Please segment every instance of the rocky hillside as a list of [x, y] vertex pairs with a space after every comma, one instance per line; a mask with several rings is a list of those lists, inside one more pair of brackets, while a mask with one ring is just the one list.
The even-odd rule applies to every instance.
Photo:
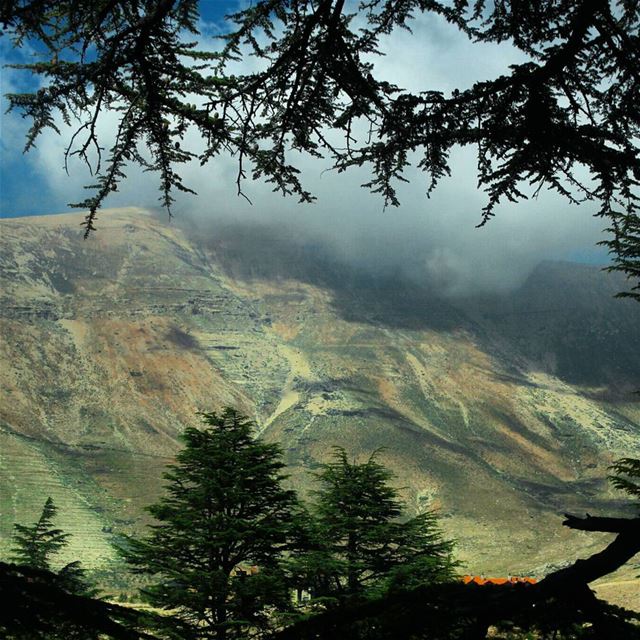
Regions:
[[529, 572], [547, 563], [570, 560], [602, 543], [596, 536], [566, 531], [560, 525], [563, 510], [618, 511], [625, 507], [604, 481], [607, 464], [620, 455], [640, 455], [640, 398], [631, 392], [640, 385], [640, 305], [611, 298], [625, 283], [592, 267], [560, 263], [542, 263], [518, 292], [502, 297], [448, 301], [397, 273], [370, 273], [333, 259], [328, 251], [280, 229], [221, 225], [206, 234], [182, 231], [138, 209], [103, 212], [99, 232], [85, 242], [79, 236], [80, 213], [0, 221], [0, 555], [6, 549], [13, 521], [33, 521], [48, 494], [60, 505], [60, 525], [76, 535], [70, 552], [96, 568], [110, 564], [112, 534], [141, 526], [146, 521], [142, 508], [159, 495], [162, 469], [175, 453], [182, 428], [198, 421], [195, 412], [233, 404], [255, 418], [262, 436], [282, 443], [295, 485], [306, 489], [313, 485], [313, 471], [337, 444], [362, 457], [383, 446], [380, 459], [392, 469], [412, 509], [439, 508], [448, 533], [459, 540], [459, 552], [473, 573]]

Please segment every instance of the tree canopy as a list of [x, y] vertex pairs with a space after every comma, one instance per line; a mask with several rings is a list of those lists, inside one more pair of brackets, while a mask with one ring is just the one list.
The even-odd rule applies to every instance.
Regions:
[[[613, 266], [635, 280], [627, 295], [640, 296], [640, 222], [637, 189], [640, 178], [640, 10], [635, 0], [544, 0], [528, 3], [510, 1], [362, 0], [358, 4], [337, 0], [259, 0], [228, 18], [228, 31], [217, 44], [205, 42], [198, 34], [198, 0], [137, 0], [128, 4], [104, 0], [14, 0], [2, 4], [0, 19], [16, 47], [37, 40], [42, 55], [37, 62], [21, 65], [44, 80], [40, 90], [9, 96], [10, 106], [32, 120], [26, 147], [31, 147], [45, 127], [57, 128], [58, 118], [78, 123], [66, 156], [77, 155], [93, 165], [96, 177], [93, 195], [76, 205], [87, 209], [86, 234], [93, 229], [98, 207], [125, 177], [127, 164], [137, 163], [160, 174], [161, 202], [170, 209], [174, 191], [191, 191], [181, 180], [180, 166], [193, 160], [205, 165], [222, 152], [236, 157], [238, 193], [246, 176], [269, 181], [277, 192], [312, 201], [295, 161], [297, 153], [327, 158], [337, 172], [364, 165], [372, 170], [366, 186], [392, 205], [399, 204], [396, 188], [412, 163], [428, 176], [428, 193], [450, 172], [450, 151], [458, 145], [476, 148], [478, 185], [488, 196], [477, 223], [485, 225], [503, 200], [518, 201], [544, 187], [555, 190], [573, 202], [595, 200], [613, 235], [605, 241], [614, 256]], [[412, 19], [425, 12], [450, 22], [475, 43], [509, 43], [524, 55], [525, 61], [511, 66], [509, 73], [448, 92], [430, 85], [412, 93], [379, 76], [376, 61], [386, 35], [403, 28], [411, 38]], [[114, 141], [101, 163], [103, 141], [98, 138], [97, 122], [109, 110], [118, 114]], [[195, 127], [204, 145], [188, 149], [185, 135]], [[237, 72], [249, 55], [259, 59], [259, 70]]]
[[[288, 544], [297, 503], [295, 493], [281, 487], [284, 466], [278, 445], [264, 443], [253, 439], [253, 423], [231, 408], [226, 408], [222, 413], [203, 413], [204, 429], [186, 428], [182, 438], [186, 446], [177, 454], [177, 462], [166, 474], [166, 493], [160, 501], [147, 509], [157, 521], [144, 539], [129, 538], [123, 547], [124, 557], [136, 572], [151, 576], [151, 583], [142, 591], [151, 604], [172, 611], [171, 617], [162, 618], [164, 630], [186, 638], [247, 638], [255, 630], [273, 623], [273, 613], [290, 602], [279, 563]], [[179, 634], [176, 628], [177, 622], [182, 628]]]
[[408, 519], [397, 491], [389, 484], [393, 475], [376, 460], [375, 453], [364, 463], [350, 462], [344, 449], [337, 449], [332, 461], [323, 465], [318, 477], [321, 486], [316, 493], [315, 517], [319, 534], [319, 554], [322, 559], [322, 580], [315, 587], [315, 595], [340, 597], [384, 592], [396, 588], [408, 588], [453, 579], [456, 564], [452, 559], [453, 543], [445, 540], [439, 528], [436, 514], [430, 510]]

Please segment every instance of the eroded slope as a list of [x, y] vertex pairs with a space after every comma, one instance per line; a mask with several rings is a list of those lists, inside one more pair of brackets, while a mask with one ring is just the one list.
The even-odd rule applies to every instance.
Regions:
[[[615, 348], [625, 348], [623, 371], [606, 361], [597, 374], [580, 375], [580, 360], [569, 358], [557, 336], [557, 316], [548, 316], [542, 330], [530, 314], [519, 326], [510, 315], [526, 306], [519, 291], [507, 300], [451, 302], [394, 274], [372, 275], [329, 258], [322, 250], [272, 230], [221, 226], [202, 241], [135, 209], [104, 212], [99, 233], [84, 243], [78, 235], [79, 214], [2, 221], [0, 341], [0, 545], [6, 546], [12, 521], [32, 521], [47, 495], [53, 496], [65, 517], [61, 524], [77, 536], [69, 555], [79, 554], [95, 567], [110, 563], [110, 536], [145, 523], [142, 507], [158, 496], [162, 468], [176, 452], [179, 431], [195, 421], [194, 412], [234, 404], [255, 418], [264, 437], [282, 442], [296, 487], [310, 488], [313, 470], [338, 445], [361, 457], [384, 446], [379, 458], [391, 467], [412, 508], [439, 507], [448, 532], [459, 540], [460, 553], [477, 572], [527, 571], [549, 562], [567, 560], [599, 543], [593, 536], [562, 530], [560, 516], [564, 510], [616, 510], [615, 498], [604, 482], [607, 464], [620, 455], [640, 455], [638, 398], [629, 393], [640, 354], [634, 339], [635, 307], [617, 316]], [[597, 336], [611, 298], [601, 292], [595, 296], [600, 315], [579, 321]], [[584, 329], [570, 337], [583, 353], [589, 352]], [[563, 269], [536, 277], [562, 281]]]

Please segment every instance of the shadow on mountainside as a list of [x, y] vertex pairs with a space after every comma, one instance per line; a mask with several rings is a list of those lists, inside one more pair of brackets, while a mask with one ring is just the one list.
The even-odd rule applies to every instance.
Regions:
[[214, 233], [192, 237], [231, 278], [248, 281], [294, 280], [329, 290], [333, 309], [343, 320], [392, 329], [412, 331], [430, 330], [449, 332], [464, 329], [489, 347], [516, 351], [529, 363], [528, 368], [543, 371], [571, 383], [591, 387], [590, 393], [600, 394], [598, 387], [609, 385], [614, 391], [607, 392], [608, 399], [615, 396], [627, 402], [635, 400], [630, 394], [640, 377], [640, 306], [629, 300], [615, 298], [615, 294], [625, 288], [625, 279], [619, 274], [605, 273], [600, 267], [566, 262], [542, 262], [518, 289], [501, 295], [479, 295], [462, 298], [445, 297], [433, 283], [405, 273], [401, 268], [349, 261], [337, 255], [328, 245], [312, 241], [293, 230], [284, 235], [282, 229], [271, 225], [226, 223], [217, 227]]
[[231, 278], [247, 281], [261, 280], [266, 281], [292, 280], [329, 290], [332, 295], [332, 305], [338, 315], [346, 321], [365, 323], [399, 329], [449, 331], [469, 325], [465, 316], [431, 288], [411, 280], [398, 269], [367, 264], [358, 265], [339, 258], [326, 246], [295, 234], [284, 236], [282, 230], [270, 225], [254, 225], [222, 224], [205, 240], [200, 237], [191, 237], [193, 241], [207, 251]]

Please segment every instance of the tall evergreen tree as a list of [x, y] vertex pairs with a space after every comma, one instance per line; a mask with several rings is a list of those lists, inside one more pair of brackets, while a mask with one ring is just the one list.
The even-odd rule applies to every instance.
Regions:
[[438, 527], [436, 515], [431, 511], [403, 521], [403, 505], [396, 490], [388, 484], [393, 475], [376, 460], [375, 453], [365, 463], [350, 462], [344, 449], [337, 449], [335, 459], [324, 466], [319, 475], [321, 487], [317, 494], [315, 531], [317, 544], [315, 551], [305, 556], [309, 567], [316, 570], [312, 581], [317, 595], [343, 597], [353, 595], [369, 595], [393, 588], [411, 588], [452, 578], [455, 564], [452, 558], [452, 543], [444, 539]]
[[[40, 583], [44, 594], [48, 591], [63, 602], [65, 598], [80, 596], [93, 606], [97, 601], [93, 600], [98, 591], [88, 584], [85, 572], [79, 561], [72, 561], [59, 568], [54, 567], [54, 557], [68, 545], [70, 535], [53, 525], [58, 510], [51, 497], [47, 497], [38, 521], [30, 525], [14, 524], [13, 547], [13, 554], [10, 559], [18, 566], [13, 569], [19, 577], [22, 572], [36, 570], [29, 579], [34, 588]], [[33, 630], [27, 629], [23, 632], [12, 632], [7, 634], [7, 638], [23, 639], [46, 638], [50, 640], [58, 639], [63, 640], [77, 639], [87, 640], [98, 637], [97, 628], [83, 621], [73, 620], [62, 611], [58, 611], [59, 617], [55, 629], [40, 633], [34, 630], [44, 625], [37, 619], [43, 612], [33, 610]], [[31, 597], [28, 590], [22, 593], [22, 599], [28, 602]], [[97, 611], [101, 604], [96, 604]]]
[[268, 626], [273, 612], [288, 605], [289, 599], [280, 564], [289, 539], [296, 506], [295, 493], [282, 487], [284, 465], [279, 446], [253, 439], [254, 424], [232, 408], [227, 408], [221, 413], [202, 413], [205, 429], [187, 428], [182, 436], [186, 447], [177, 455], [177, 463], [165, 474], [166, 492], [163, 498], [147, 510], [158, 520], [144, 540], [128, 539], [123, 550], [126, 559], [138, 573], [151, 575], [151, 584], [143, 593], [153, 605], [173, 611], [173, 618], [182, 624], [181, 637], [218, 639], [246, 637]]
[[[38, 521], [31, 525], [14, 524], [13, 547], [13, 555], [10, 559], [17, 564], [37, 569], [50, 571], [54, 569], [52, 562], [53, 558], [68, 545], [68, 540], [70, 536], [61, 529], [54, 527], [53, 522], [58, 510], [51, 497], [47, 497]], [[96, 590], [90, 587], [86, 578], [85, 572], [78, 560], [66, 564], [56, 571], [58, 586], [73, 594], [87, 596], [96, 595]]]
[[31, 525], [14, 524], [13, 547], [13, 555], [10, 559], [19, 565], [26, 565], [38, 569], [51, 570], [51, 557], [55, 555], [68, 544], [68, 535], [61, 530], [53, 527], [53, 520], [57, 513], [57, 509], [51, 497], [48, 497], [44, 505], [39, 519]]

